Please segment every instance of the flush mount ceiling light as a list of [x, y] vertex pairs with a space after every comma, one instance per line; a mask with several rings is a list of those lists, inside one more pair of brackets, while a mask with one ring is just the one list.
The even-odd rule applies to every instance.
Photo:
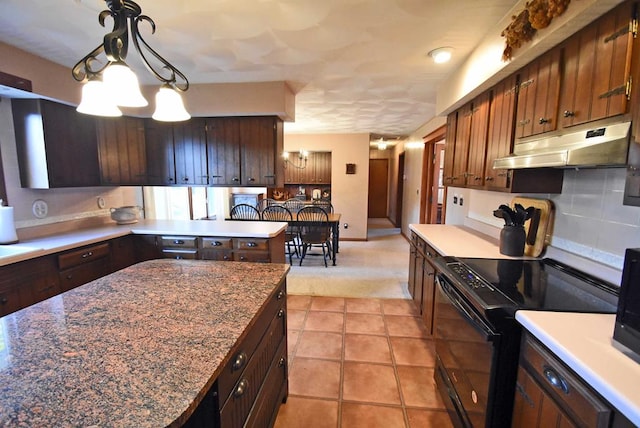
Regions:
[[[104, 42], [88, 54], [73, 67], [72, 74], [75, 80], [84, 83], [81, 102], [77, 109], [81, 113], [103, 116], [119, 116], [123, 114], [118, 107], [142, 107], [149, 104], [141, 92], [137, 77], [125, 62], [128, 51], [129, 35], [140, 58], [149, 72], [163, 84], [156, 96], [156, 109], [152, 117], [161, 121], [180, 121], [189, 119], [190, 115], [185, 108], [180, 93], [189, 89], [189, 83], [184, 74], [153, 50], [140, 34], [139, 29], [140, 22], [146, 22], [150, 25], [152, 35], [155, 31], [155, 23], [150, 17], [143, 15], [140, 6], [131, 0], [105, 0], [108, 9], [99, 14], [99, 23], [104, 27], [106, 18], [110, 16], [114, 20], [113, 30], [104, 36]], [[104, 53], [108, 61], [105, 64], [97, 57]]]
[[449, 47], [440, 47], [429, 52], [428, 55], [432, 58], [435, 63], [439, 64], [448, 62], [452, 56], [453, 48]]
[[377, 143], [377, 149], [382, 151], [387, 149], [388, 145], [387, 144], [383, 139], [384, 138], [380, 138]]
[[291, 160], [289, 152], [283, 152], [284, 166], [286, 169], [288, 165], [292, 166], [298, 169], [302, 169], [306, 168], [308, 159], [308, 151], [300, 149], [298, 153], [298, 162]]

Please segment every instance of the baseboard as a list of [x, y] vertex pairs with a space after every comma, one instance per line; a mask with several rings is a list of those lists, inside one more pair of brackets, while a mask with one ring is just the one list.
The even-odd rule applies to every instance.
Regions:
[[367, 241], [367, 239], [359, 238], [346, 238], [340, 237], [339, 240], [342, 241], [358, 241], [363, 242]]

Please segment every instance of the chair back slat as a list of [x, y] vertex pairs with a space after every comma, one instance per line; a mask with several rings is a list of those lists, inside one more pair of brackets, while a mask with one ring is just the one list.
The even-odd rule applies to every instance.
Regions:
[[231, 219], [236, 220], [261, 220], [260, 212], [253, 206], [248, 204], [239, 204], [234, 206], [231, 210], [230, 215]]

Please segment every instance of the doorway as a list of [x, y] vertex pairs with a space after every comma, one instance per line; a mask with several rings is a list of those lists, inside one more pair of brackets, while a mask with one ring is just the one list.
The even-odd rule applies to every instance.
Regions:
[[404, 182], [405, 166], [405, 154], [403, 151], [398, 158], [398, 172], [397, 176], [396, 199], [396, 211], [395, 209], [396, 217], [394, 223], [395, 228], [402, 228], [403, 201]]
[[369, 159], [369, 178], [368, 201], [368, 218], [387, 218], [388, 184], [388, 179], [389, 163], [388, 159]]

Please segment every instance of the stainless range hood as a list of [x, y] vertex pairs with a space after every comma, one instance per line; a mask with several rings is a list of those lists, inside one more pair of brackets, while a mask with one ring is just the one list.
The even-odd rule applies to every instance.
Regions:
[[595, 127], [577, 129], [565, 134], [534, 138], [523, 139], [514, 143], [514, 154], [494, 160], [493, 169], [514, 169], [552, 167], [588, 167], [605, 166], [610, 167], [617, 166], [621, 167], [626, 165], [630, 138], [630, 128], [631, 122], [618, 122]]

